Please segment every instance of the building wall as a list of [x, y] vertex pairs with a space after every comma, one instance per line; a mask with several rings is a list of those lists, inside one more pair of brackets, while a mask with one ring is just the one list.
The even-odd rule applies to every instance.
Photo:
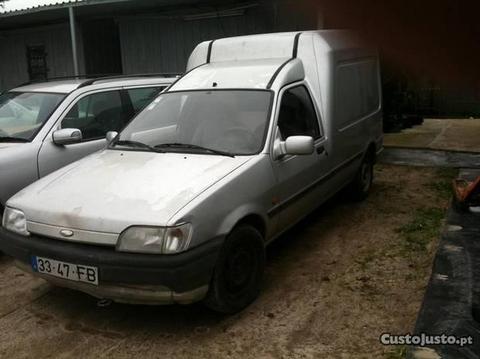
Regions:
[[[59, 24], [55, 25], [26, 29], [4, 32], [0, 32], [0, 91], [8, 89], [29, 81], [27, 58], [27, 46], [38, 45], [44, 45], [47, 53], [47, 65], [49, 70], [48, 75], [50, 78], [55, 77], [70, 76], [74, 73], [70, 35], [68, 24]], [[83, 73], [84, 66], [81, 33], [77, 35], [78, 40], [79, 62], [80, 72]]]
[[[277, 31], [291, 31], [316, 28], [318, 15], [309, 0], [264, 0], [259, 2], [260, 5], [246, 9], [244, 15], [205, 19], [187, 20], [188, 16], [167, 17], [159, 15], [139, 14], [114, 18], [105, 13], [94, 19], [84, 18], [77, 18], [77, 44], [80, 72], [86, 74], [85, 55], [90, 56], [89, 66], [93, 62], [95, 66], [90, 66], [88, 70], [91, 74], [124, 72], [124, 74], [161, 72], [184, 72], [189, 55], [196, 45], [202, 41], [229, 36], [235, 36]], [[0, 32], [0, 91], [10, 88], [29, 81], [28, 67], [26, 52], [27, 46], [43, 44], [47, 51], [48, 78], [74, 75], [69, 27], [68, 23], [43, 26]], [[98, 26], [93, 26], [91, 21], [96, 21], [97, 25], [107, 21], [118, 27], [118, 36], [120, 43], [120, 54], [110, 50], [111, 46], [102, 45], [109, 40]], [[108, 66], [108, 60], [115, 56], [122, 62], [117, 66]], [[293, 10], [309, 5], [309, 9], [301, 14]], [[191, 9], [186, 11], [185, 15], [193, 14]], [[99, 48], [103, 51], [95, 51], [92, 55], [92, 49]], [[108, 56], [101, 52], [108, 52]]]
[[221, 37], [251, 34], [267, 32], [272, 28], [271, 16], [261, 7], [247, 10], [245, 15], [230, 17], [196, 20], [190, 20], [166, 18], [136, 17], [129, 19], [120, 19], [119, 24], [123, 70], [125, 74], [155, 72], [185, 72], [186, 63], [191, 52], [197, 44], [203, 41]]
[[[134, 17], [118, 19], [120, 35], [123, 70], [125, 74], [155, 72], [184, 72], [188, 57], [196, 45], [202, 41], [225, 37], [255, 34], [276, 31], [312, 30], [318, 28], [318, 10], [311, 1], [303, 0], [283, 0], [281, 1], [266, 1], [257, 6], [246, 9], [244, 15], [193, 20], [185, 20], [185, 17], [179, 16], [175, 18], [144, 16], [138, 15]], [[300, 15], [292, 10], [300, 5], [310, 10]]]

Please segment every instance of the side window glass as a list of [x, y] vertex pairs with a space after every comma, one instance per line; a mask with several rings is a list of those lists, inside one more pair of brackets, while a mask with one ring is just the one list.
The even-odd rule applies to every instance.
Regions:
[[284, 92], [281, 103], [278, 121], [278, 126], [283, 140], [291, 136], [301, 135], [310, 136], [317, 140], [321, 135], [318, 120], [312, 100], [305, 86], [299, 86], [297, 87], [291, 88]]
[[155, 87], [153, 88], [145, 88], [131, 89], [127, 90], [129, 96], [135, 113], [139, 112], [149, 104], [165, 87]]
[[82, 130], [83, 140], [85, 141], [104, 138], [108, 131], [121, 131], [129, 119], [128, 113], [123, 109], [120, 92], [118, 91], [110, 91], [90, 95], [82, 98], [73, 106], [62, 121], [61, 128], [74, 128]]

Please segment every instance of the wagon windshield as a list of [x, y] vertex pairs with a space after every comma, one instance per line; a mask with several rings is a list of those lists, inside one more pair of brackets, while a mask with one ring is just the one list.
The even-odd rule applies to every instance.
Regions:
[[133, 145], [132, 149], [144, 150], [141, 144], [171, 152], [209, 152], [213, 154], [250, 155], [260, 152], [263, 147], [270, 111], [272, 95], [270, 91], [252, 90], [213, 90], [211, 91], [188, 91], [165, 93], [159, 96], [132, 121], [124, 130], [117, 139], [115, 147]]
[[0, 142], [9, 141], [13, 141], [26, 142], [31, 141], [36, 134], [48, 119], [60, 102], [64, 99], [65, 95], [59, 94], [24, 92], [9, 92], [0, 96]]

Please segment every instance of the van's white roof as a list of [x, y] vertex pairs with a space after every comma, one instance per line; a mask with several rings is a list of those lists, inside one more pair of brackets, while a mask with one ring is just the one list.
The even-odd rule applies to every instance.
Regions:
[[215, 62], [199, 67], [193, 71], [186, 74], [172, 89], [177, 91], [193, 89], [201, 89], [217, 87], [220, 88], [260, 88], [265, 89], [267, 85], [277, 69], [288, 59], [286, 58], [280, 58], [278, 59], [268, 59], [252, 60]]
[[317, 31], [274, 33], [226, 38], [204, 42], [198, 45], [190, 57], [187, 68], [190, 72], [174, 85], [170, 90], [179, 90], [209, 88], [214, 87], [212, 83], [217, 83], [220, 88], [266, 88], [273, 76], [281, 66], [293, 58], [297, 57], [301, 60], [311, 61], [315, 56], [313, 49], [314, 45], [318, 55], [334, 56], [338, 59], [351, 57], [368, 53], [373, 54], [352, 32], [345, 30], [323, 30]]

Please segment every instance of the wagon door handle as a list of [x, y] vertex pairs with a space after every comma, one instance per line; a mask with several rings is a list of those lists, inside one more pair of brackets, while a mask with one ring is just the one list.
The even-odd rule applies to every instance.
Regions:
[[325, 153], [327, 155], [326, 151], [324, 146], [323, 145], [316, 148], [317, 155], [318, 154], [323, 154]]

